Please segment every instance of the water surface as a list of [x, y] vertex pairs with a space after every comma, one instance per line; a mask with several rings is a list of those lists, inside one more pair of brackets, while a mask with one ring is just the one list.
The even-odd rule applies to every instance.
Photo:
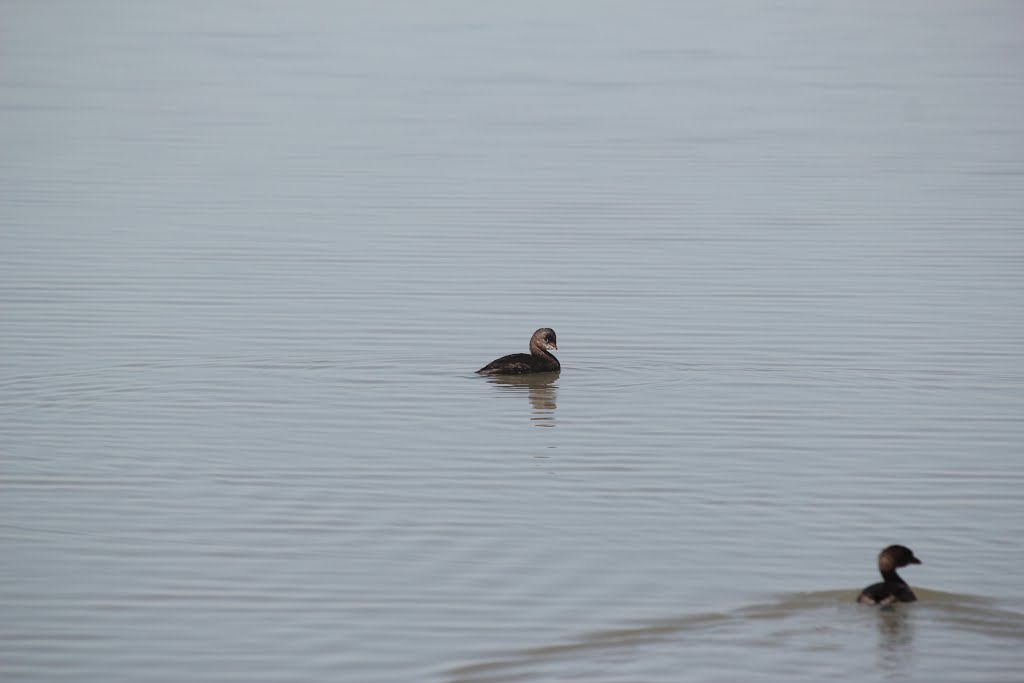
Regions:
[[[1024, 667], [1023, 501], [1024, 389], [1024, 146], [1021, 12], [1017, 3], [750, 3], [432, 3], [132, 3], [7, 3], [0, 14], [0, 510], [0, 678], [12, 681], [736, 681], [1014, 681]], [[921, 602], [884, 613], [851, 603], [859, 588], [876, 580], [875, 554], [894, 541], [911, 546], [925, 564], [904, 570]], [[531, 332], [545, 325], [558, 331], [562, 374], [524, 379], [481, 378], [472, 372], [497, 356], [524, 351]]]

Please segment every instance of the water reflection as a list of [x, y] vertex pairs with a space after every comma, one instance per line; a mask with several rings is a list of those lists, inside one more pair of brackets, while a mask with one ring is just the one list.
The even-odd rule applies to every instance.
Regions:
[[910, 659], [911, 649], [913, 642], [913, 628], [908, 611], [900, 606], [880, 608], [878, 622], [878, 640], [879, 666], [889, 677], [898, 676], [908, 672], [912, 663]]
[[525, 394], [529, 401], [531, 408], [530, 420], [540, 427], [556, 427], [555, 413], [557, 397], [557, 380], [560, 373], [556, 372], [523, 375], [492, 375], [487, 378], [489, 382], [503, 391], [520, 395]]

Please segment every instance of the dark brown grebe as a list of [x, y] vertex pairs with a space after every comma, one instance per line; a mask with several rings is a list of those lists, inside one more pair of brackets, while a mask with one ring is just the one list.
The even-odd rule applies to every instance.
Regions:
[[560, 362], [547, 349], [557, 349], [555, 330], [548, 328], [542, 328], [534, 332], [530, 340], [530, 353], [511, 354], [493, 361], [476, 372], [486, 375], [522, 374], [560, 371]]
[[861, 592], [857, 599], [859, 603], [870, 604], [889, 605], [895, 602], [916, 602], [916, 596], [895, 570], [912, 564], [923, 564], [908, 547], [897, 545], [892, 545], [882, 550], [878, 557], [878, 566], [884, 582], [874, 584], [867, 587]]

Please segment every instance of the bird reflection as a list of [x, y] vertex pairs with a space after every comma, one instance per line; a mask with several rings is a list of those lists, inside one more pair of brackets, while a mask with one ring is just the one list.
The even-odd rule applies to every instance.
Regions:
[[556, 425], [555, 417], [558, 372], [520, 375], [494, 375], [488, 377], [488, 382], [508, 393], [526, 395], [531, 405], [531, 411], [530, 420], [540, 427], [552, 427]]
[[907, 673], [906, 669], [911, 660], [913, 641], [913, 625], [906, 610], [890, 607], [884, 607], [878, 613], [878, 644], [879, 662], [882, 668], [892, 675], [902, 675]]

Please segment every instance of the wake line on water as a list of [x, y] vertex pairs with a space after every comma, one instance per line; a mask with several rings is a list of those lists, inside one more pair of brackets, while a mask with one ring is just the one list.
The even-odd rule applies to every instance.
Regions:
[[[660, 619], [637, 627], [596, 631], [555, 643], [512, 652], [487, 660], [451, 668], [443, 678], [450, 683], [489, 683], [533, 680], [543, 668], [577, 659], [596, 660], [654, 644], [680, 642], [687, 636], [703, 635], [710, 641], [725, 634], [742, 644], [744, 638], [751, 646], [776, 645], [791, 641], [800, 641], [809, 649], [831, 647], [821, 643], [822, 635], [842, 639], [844, 630], [867, 620], [895, 633], [911, 627], [905, 620], [915, 612], [920, 619], [939, 622], [951, 629], [969, 631], [990, 637], [1013, 640], [1024, 647], [1024, 613], [995, 607], [995, 599], [935, 591], [914, 586], [920, 602], [887, 610], [856, 604], [857, 589], [787, 594], [774, 601], [723, 612], [707, 612]], [[757, 624], [756, 633], [743, 632], [750, 624]]]

